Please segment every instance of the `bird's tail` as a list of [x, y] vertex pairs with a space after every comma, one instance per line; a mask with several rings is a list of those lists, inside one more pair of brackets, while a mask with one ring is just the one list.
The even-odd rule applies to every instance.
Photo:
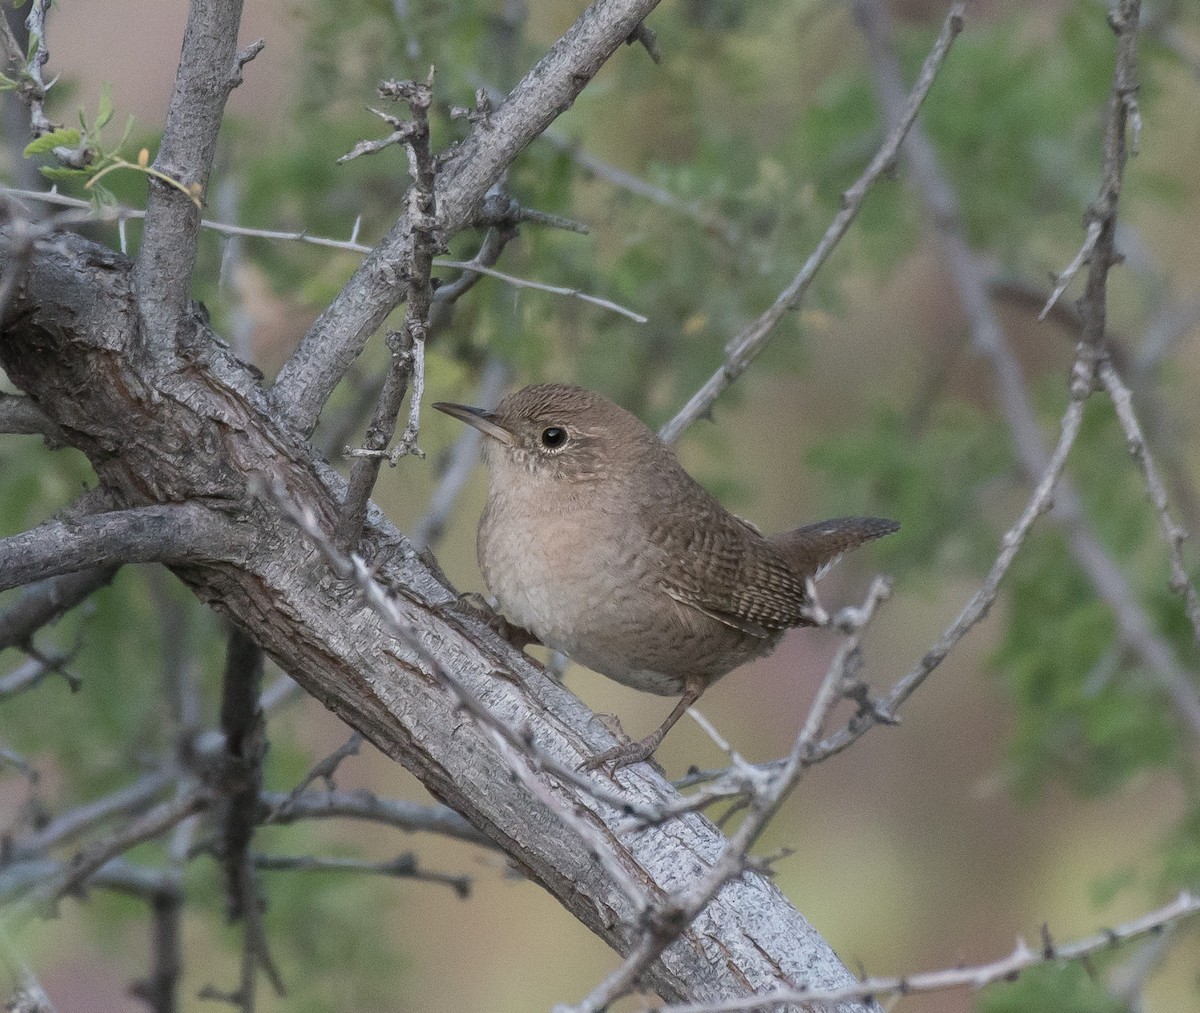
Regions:
[[767, 536], [769, 542], [800, 577], [817, 579], [824, 575], [840, 558], [843, 553], [854, 549], [867, 542], [894, 532], [900, 528], [900, 523], [890, 519], [870, 517], [842, 517], [810, 524], [788, 531]]

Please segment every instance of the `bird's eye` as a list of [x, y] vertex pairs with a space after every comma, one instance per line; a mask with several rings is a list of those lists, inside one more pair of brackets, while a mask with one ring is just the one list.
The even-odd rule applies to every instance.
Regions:
[[544, 447], [551, 450], [556, 450], [563, 447], [567, 441], [567, 433], [565, 429], [560, 427], [552, 426], [544, 429], [541, 434], [541, 442]]

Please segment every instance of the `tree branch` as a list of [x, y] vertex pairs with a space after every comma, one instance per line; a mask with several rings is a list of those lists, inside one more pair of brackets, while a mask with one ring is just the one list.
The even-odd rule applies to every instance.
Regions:
[[714, 374], [658, 433], [667, 443], [673, 443], [686, 428], [709, 412], [716, 400], [745, 370], [766, 345], [775, 326], [785, 313], [797, 307], [817, 273], [856, 218], [867, 195], [879, 179], [894, 163], [901, 145], [964, 23], [966, 3], [960, 2], [953, 5], [945, 20], [940, 34], [923, 65], [917, 81], [907, 99], [902, 114], [893, 121], [884, 142], [864, 172], [843, 195], [841, 208], [801, 270], [767, 310], [744, 328], [727, 343], [725, 360]]
[[1031, 948], [1022, 938], [1008, 956], [985, 964], [962, 966], [898, 977], [867, 979], [848, 987], [827, 990], [787, 989], [772, 997], [760, 997], [752, 1003], [741, 1000], [725, 1002], [658, 1005], [644, 1013], [758, 1013], [787, 1004], [806, 1003], [826, 1009], [851, 999], [866, 997], [904, 996], [954, 989], [977, 990], [991, 984], [1014, 980], [1023, 972], [1035, 967], [1072, 961], [1082, 961], [1143, 936], [1160, 934], [1171, 926], [1196, 916], [1200, 911], [1200, 898], [1185, 891], [1173, 901], [1137, 919], [1066, 944], [1055, 945], [1047, 933], [1036, 948]]
[[495, 842], [477, 831], [455, 811], [443, 805], [425, 805], [399, 800], [383, 799], [367, 791], [307, 791], [299, 793], [262, 792], [259, 803], [269, 811], [264, 823], [282, 825], [305, 819], [347, 818], [381, 823], [409, 833], [430, 832], [491, 848], [495, 848]]
[[161, 562], [179, 564], [194, 561], [228, 558], [246, 552], [245, 533], [221, 515], [196, 504], [147, 506], [89, 515], [67, 520], [52, 520], [23, 533], [0, 540], [0, 591], [67, 573], [131, 562]]
[[164, 344], [173, 345], [182, 319], [187, 315], [201, 209], [188, 193], [202, 198], [207, 189], [225, 104], [231, 90], [240, 82], [241, 65], [256, 54], [262, 43], [240, 55], [236, 48], [243, 0], [191, 0], [180, 60], [160, 146], [153, 168], [180, 183], [182, 190], [150, 174], [145, 224], [134, 276], [145, 343], [150, 350]]
[[61, 443], [62, 439], [57, 427], [29, 398], [0, 392], [0, 434], [41, 435], [52, 438], [57, 443]]
[[0, 615], [0, 649], [27, 643], [38, 630], [56, 620], [95, 591], [112, 580], [117, 568], [110, 566], [85, 570], [46, 580], [26, 587], [18, 601], [6, 612]]

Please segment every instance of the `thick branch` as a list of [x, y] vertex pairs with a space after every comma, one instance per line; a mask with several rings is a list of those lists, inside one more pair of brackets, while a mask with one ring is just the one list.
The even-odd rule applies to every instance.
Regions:
[[[463, 227], [486, 192], [519, 152], [567, 108], [608, 58], [657, 6], [658, 0], [597, 0], [522, 80], [503, 103], [484, 120], [479, 120], [439, 173], [435, 194], [439, 224], [449, 237]], [[286, 422], [305, 435], [311, 433], [327, 398], [367, 340], [401, 299], [412, 268], [413, 234], [407, 213], [397, 222], [310, 329], [277, 378], [272, 395]]]
[[245, 550], [244, 532], [231, 525], [226, 518], [197, 504], [148, 506], [89, 515], [71, 520], [52, 520], [23, 533], [0, 540], [0, 591], [67, 573], [131, 562], [162, 562], [180, 564], [190, 561], [221, 559], [239, 555]]
[[[276, 511], [246, 495], [249, 476], [269, 473], [330, 532], [345, 483], [314, 459], [311, 449], [275, 418], [255, 376], [194, 319], [177, 356], [165, 349], [151, 373], [128, 350], [134, 315], [123, 261], [74, 237], [40, 249], [0, 328], [0, 364], [88, 454], [102, 481], [125, 502], [184, 501], [203, 495], [241, 506], [240, 522], [253, 532], [248, 553], [237, 561], [179, 565], [175, 571], [204, 601], [239, 624], [304, 687], [389, 755], [403, 763], [438, 797], [464, 816], [591, 929], [622, 953], [634, 943], [637, 905], [610, 870], [618, 867], [650, 897], [667, 893], [694, 870], [712, 866], [728, 843], [708, 820], [691, 813], [652, 829], [630, 829], [625, 810], [541, 769], [513, 778], [490, 731], [459, 710], [425, 658], [432, 653], [489, 712], [569, 770], [613, 741], [589, 710], [458, 602], [394, 528], [376, 511], [369, 512], [362, 550], [422, 649], [386, 633], [378, 616]], [[837, 987], [853, 980], [828, 947], [766, 877], [752, 872], [724, 884], [716, 898], [648, 970], [646, 983], [667, 998], [707, 1001], [803, 982], [812, 987]], [[650, 809], [679, 804], [678, 794], [645, 764], [618, 772], [619, 791], [634, 806]], [[596, 831], [586, 836], [556, 816], [566, 806]]]

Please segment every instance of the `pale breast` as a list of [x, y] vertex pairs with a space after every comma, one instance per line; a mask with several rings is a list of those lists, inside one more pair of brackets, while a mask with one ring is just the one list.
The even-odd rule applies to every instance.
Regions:
[[689, 676], [713, 681], [750, 657], [770, 652], [781, 637], [751, 637], [673, 599], [663, 588], [664, 548], [644, 531], [637, 517], [601, 512], [582, 498], [566, 502], [536, 481], [510, 485], [504, 495], [492, 490], [480, 526], [477, 547], [480, 567], [488, 588], [506, 618], [536, 634], [543, 643], [591, 669], [639, 689], [664, 695], [680, 694]]

